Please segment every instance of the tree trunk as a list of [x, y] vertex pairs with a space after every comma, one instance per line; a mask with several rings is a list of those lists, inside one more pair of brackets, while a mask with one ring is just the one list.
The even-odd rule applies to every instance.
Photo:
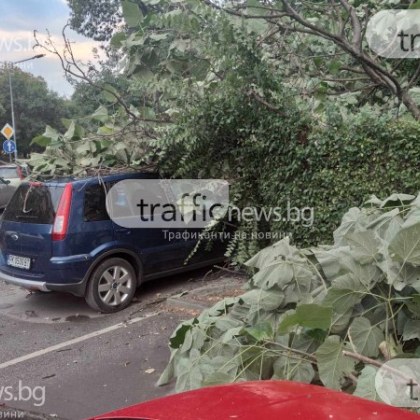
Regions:
[[416, 102], [413, 99], [409, 94], [408, 92], [404, 92], [402, 96], [402, 101], [414, 118], [418, 121], [420, 121], [420, 109]]

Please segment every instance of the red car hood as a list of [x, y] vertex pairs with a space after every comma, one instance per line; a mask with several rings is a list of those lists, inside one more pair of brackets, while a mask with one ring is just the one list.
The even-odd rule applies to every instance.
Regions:
[[119, 419], [170, 420], [254, 420], [258, 419], [269, 420], [277, 420], [281, 419], [290, 420], [298, 419], [313, 420], [328, 420], [332, 419], [343, 420], [420, 420], [420, 416], [407, 411], [359, 398], [340, 392], [321, 387], [286, 381], [259, 381], [233, 384], [200, 389], [146, 402], [96, 417], [92, 420]]

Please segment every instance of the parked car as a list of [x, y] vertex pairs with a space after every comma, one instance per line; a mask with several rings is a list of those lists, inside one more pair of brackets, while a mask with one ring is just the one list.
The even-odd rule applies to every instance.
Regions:
[[29, 167], [25, 164], [9, 164], [4, 162], [0, 162], [0, 209], [4, 209], [10, 200], [16, 190], [23, 181], [29, 176], [30, 172]]
[[277, 420], [281, 419], [294, 420], [326, 420], [330, 419], [345, 420], [419, 420], [419, 415], [397, 408], [322, 387], [295, 382], [281, 381], [259, 381], [255, 382], [246, 382], [205, 388], [173, 395], [146, 402], [96, 417], [90, 420], [138, 419], [143, 420], [223, 420], [227, 419], [246, 420], [262, 419], [267, 420]]
[[77, 296], [84, 296], [88, 304], [96, 310], [107, 313], [121, 310], [129, 305], [138, 286], [146, 281], [220, 262], [223, 258], [223, 250], [219, 246], [210, 251], [196, 254], [187, 265], [183, 264], [196, 245], [196, 240], [169, 240], [162, 229], [144, 228], [131, 229], [122, 227], [110, 220], [105, 203], [107, 190], [120, 181], [130, 179], [155, 179], [158, 175], [147, 173], [122, 173], [82, 179], [66, 179], [42, 183], [25, 182], [18, 189], [7, 206], [0, 222], [0, 280], [23, 287], [29, 290], [69, 292]]

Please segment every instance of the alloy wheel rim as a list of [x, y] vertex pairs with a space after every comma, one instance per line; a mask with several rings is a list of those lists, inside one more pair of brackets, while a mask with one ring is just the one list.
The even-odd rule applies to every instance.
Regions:
[[123, 266], [114, 266], [107, 269], [102, 275], [99, 281], [98, 288], [99, 296], [103, 303], [110, 306], [117, 306], [125, 302], [128, 298], [131, 292], [133, 285], [133, 280], [129, 272]]

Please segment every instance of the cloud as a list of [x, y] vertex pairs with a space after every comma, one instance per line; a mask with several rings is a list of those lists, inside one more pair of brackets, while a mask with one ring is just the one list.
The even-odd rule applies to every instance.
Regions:
[[[13, 62], [26, 59], [38, 54], [45, 53], [41, 48], [33, 49], [35, 42], [33, 34], [34, 29], [38, 31], [38, 37], [41, 42], [45, 42], [48, 37], [47, 33], [50, 32], [50, 39], [60, 53], [64, 50], [64, 42], [62, 38], [62, 28], [66, 25], [70, 12], [66, 0], [27, 0], [23, 1], [9, 0], [0, 0], [0, 61]], [[51, 89], [55, 90], [59, 93], [67, 96], [71, 94], [72, 88], [65, 79], [65, 75], [58, 58], [48, 52], [45, 58], [26, 62], [18, 65], [22, 70], [30, 72], [45, 79]], [[66, 33], [71, 41], [72, 48], [76, 59], [84, 63], [91, 61], [96, 62], [92, 49], [100, 47], [99, 43], [84, 37], [69, 29]]]
[[[66, 80], [64, 71], [61, 66], [59, 58], [55, 55], [46, 51], [40, 47], [34, 48], [36, 43], [32, 31], [10, 31], [0, 30], [0, 55], [5, 62], [14, 62], [27, 59], [35, 55], [45, 53], [47, 57], [40, 59], [26, 62], [18, 65], [23, 70], [44, 78], [47, 82], [50, 88], [57, 91], [63, 95], [68, 96], [72, 93], [72, 89]], [[98, 48], [99, 44], [96, 42], [75, 34], [70, 31], [69, 38], [74, 56], [77, 61], [85, 65], [91, 62], [95, 63], [97, 59], [94, 52], [95, 48], [104, 59], [102, 51]], [[64, 54], [65, 46], [62, 36], [50, 34], [50, 37], [46, 32], [37, 34], [37, 39], [42, 44], [51, 41], [60, 54]]]

